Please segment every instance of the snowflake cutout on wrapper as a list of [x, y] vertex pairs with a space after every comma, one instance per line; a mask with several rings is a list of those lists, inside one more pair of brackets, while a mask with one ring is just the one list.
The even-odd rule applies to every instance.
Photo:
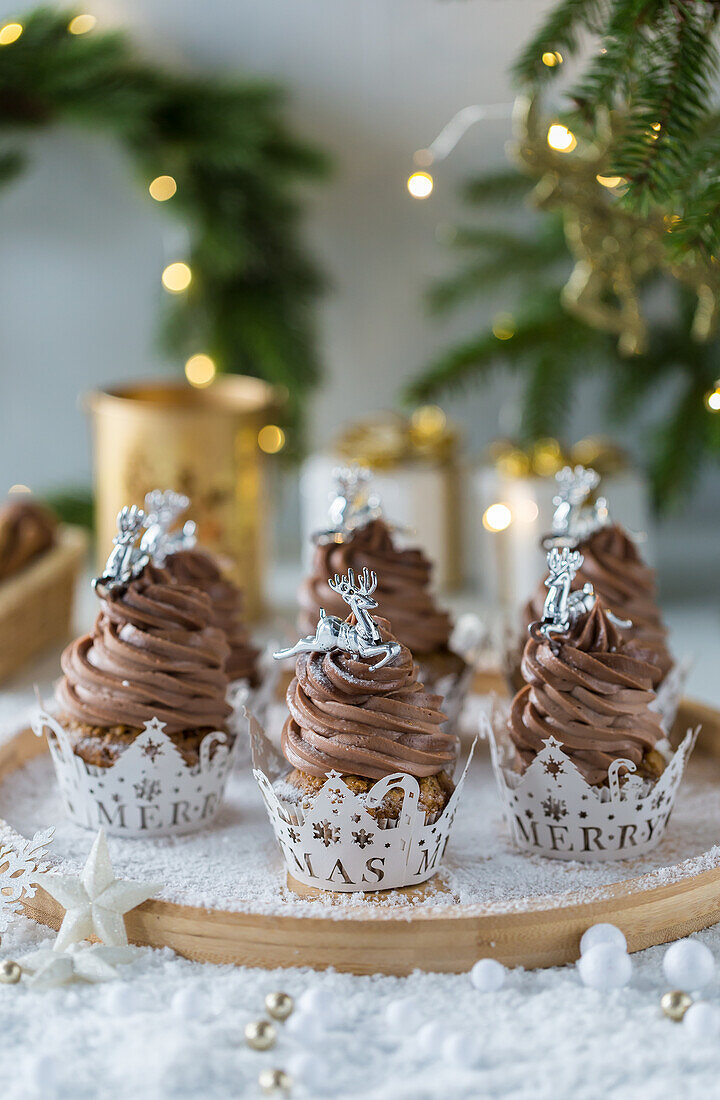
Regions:
[[[148, 740], [142, 748], [142, 753], [154, 762], [161, 750], [161, 746], [159, 743]], [[146, 728], [151, 728], [149, 724]]]
[[49, 828], [35, 834], [31, 840], [17, 843], [6, 841], [0, 845], [0, 934], [7, 929], [13, 916], [22, 910], [22, 899], [35, 897], [36, 876], [47, 870], [48, 864], [45, 860], [47, 850], [53, 839], [55, 828]]
[[548, 796], [541, 804], [546, 816], [551, 817], [556, 821], [560, 821], [567, 813], [567, 807], [565, 801]]
[[151, 780], [147, 778], [143, 778], [140, 782], [133, 784], [134, 791], [138, 799], [150, 802], [157, 798], [161, 791], [161, 784], [156, 780]]
[[374, 834], [366, 832], [362, 827], [359, 831], [353, 831], [352, 834], [354, 841], [361, 849], [372, 842]]
[[321, 840], [323, 844], [327, 847], [332, 843], [337, 843], [339, 839], [339, 829], [332, 826], [329, 821], [325, 820], [320, 823], [315, 824], [313, 828], [313, 834], [316, 839]]

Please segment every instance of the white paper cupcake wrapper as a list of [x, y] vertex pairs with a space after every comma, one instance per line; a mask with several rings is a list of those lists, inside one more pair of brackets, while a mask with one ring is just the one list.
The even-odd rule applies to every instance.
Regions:
[[[364, 795], [358, 796], [349, 789], [338, 772], [329, 771], [325, 784], [305, 805], [280, 798], [273, 784], [288, 773], [288, 763], [275, 749], [254, 717], [248, 715], [255, 777], [261, 791], [272, 827], [289, 873], [302, 884], [324, 890], [347, 892], [366, 892], [417, 885], [429, 879], [439, 868], [447, 846], [462, 790], [475, 745], [471, 749], [461, 777], [444, 810], [438, 815], [426, 815], [419, 807], [419, 783], [414, 777], [400, 772], [381, 779]], [[379, 805], [391, 789], [403, 790], [402, 808], [397, 819], [376, 819], [367, 812], [367, 806]]]
[[94, 830], [103, 827], [108, 834], [132, 838], [180, 835], [202, 829], [212, 821], [221, 805], [239, 739], [236, 735], [231, 745], [225, 732], [209, 732], [200, 743], [198, 765], [190, 768], [158, 719], [146, 722], [143, 730], [109, 768], [89, 765], [73, 752], [70, 738], [57, 719], [47, 712], [41, 712], [31, 725], [37, 737], [47, 733], [48, 743], [66, 813], [77, 825]]
[[491, 716], [481, 716], [481, 735], [489, 740], [493, 769], [505, 820], [515, 844], [521, 850], [551, 858], [586, 862], [615, 860], [645, 855], [662, 839], [673, 809], [679, 786], [700, 728], [689, 729], [675, 753], [667, 746], [668, 763], [661, 777], [655, 781], [645, 780], [633, 774], [635, 767], [630, 760], [615, 760], [609, 770], [609, 786], [600, 788], [589, 785], [555, 738], [550, 737], [521, 776], [510, 767], [514, 752], [507, 733], [507, 708], [495, 703]]

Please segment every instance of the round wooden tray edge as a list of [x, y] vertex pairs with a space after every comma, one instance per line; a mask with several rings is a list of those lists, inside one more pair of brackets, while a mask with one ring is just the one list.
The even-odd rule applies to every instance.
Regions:
[[[509, 965], [539, 967], [563, 964], [577, 959], [580, 935], [591, 924], [607, 919], [624, 930], [631, 952], [675, 939], [720, 921], [720, 870], [719, 866], [673, 882], [641, 889], [633, 877], [603, 888], [603, 897], [582, 904], [531, 908], [509, 913], [441, 906], [416, 910], [408, 921], [408, 906], [379, 906], [356, 911], [335, 906], [324, 916], [205, 909], [162, 900], [150, 900], [127, 915], [126, 925], [130, 942], [157, 947], [168, 946], [185, 957], [206, 961], [264, 967], [305, 966], [321, 969], [331, 966], [348, 972], [406, 974], [419, 967], [427, 971], [464, 972], [481, 956], [492, 956]], [[703, 722], [699, 749], [720, 757], [720, 711], [684, 699], [677, 723], [681, 728]], [[44, 741], [24, 729], [0, 748], [0, 778], [47, 750]], [[64, 910], [40, 887], [34, 897], [23, 902], [26, 915], [57, 929]]]

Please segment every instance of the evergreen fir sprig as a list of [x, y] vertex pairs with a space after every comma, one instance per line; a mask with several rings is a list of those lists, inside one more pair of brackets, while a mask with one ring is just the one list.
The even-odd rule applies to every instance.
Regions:
[[[124, 147], [143, 186], [159, 175], [172, 175], [178, 191], [164, 206], [168, 216], [182, 220], [190, 231], [190, 255], [177, 257], [188, 262], [193, 275], [189, 289], [168, 299], [162, 333], [165, 348], [182, 361], [199, 351], [211, 356], [219, 371], [248, 373], [288, 387], [290, 422], [298, 425], [306, 397], [321, 376], [316, 352], [313, 307], [322, 282], [301, 241], [299, 184], [324, 178], [328, 162], [318, 150], [294, 138], [283, 120], [281, 92], [265, 83], [181, 74], [153, 64], [139, 53], [123, 30], [72, 35], [67, 27], [75, 12], [41, 8], [23, 17], [22, 36], [3, 49], [0, 70], [0, 132], [16, 142], [19, 135], [56, 123], [79, 126], [111, 135]], [[22, 169], [21, 152], [10, 150], [0, 155], [0, 183], [9, 182]]]
[[[475, 300], [491, 278], [495, 287], [504, 287], [508, 298], [507, 312], [497, 336], [490, 326], [439, 356], [404, 392], [409, 402], [436, 400], [444, 394], [482, 384], [503, 370], [518, 377], [522, 443], [529, 444], [549, 435], [569, 444], [574, 404], [580, 383], [593, 375], [604, 381], [609, 419], [617, 423], [635, 423], [640, 417], [652, 419], [643, 439], [638, 431], [638, 442], [643, 445], [655, 506], [665, 510], [691, 488], [700, 466], [720, 462], [720, 414], [709, 411], [704, 400], [720, 378], [720, 340], [694, 341], [690, 334], [696, 303], [692, 294], [671, 279], [654, 276], [644, 289], [672, 303], [651, 328], [648, 352], [628, 358], [619, 355], [614, 338], [569, 315], [561, 304], [562, 280], [554, 281], [553, 273], [567, 268], [571, 262], [558, 211], [536, 211], [532, 225], [519, 230], [497, 223], [501, 189], [496, 173], [487, 186], [482, 178], [465, 188], [483, 222], [458, 231], [453, 242], [463, 261], [460, 273], [441, 282], [430, 292], [433, 306], [446, 310]], [[660, 389], [673, 393], [673, 399], [652, 416]], [[519, 185], [515, 192], [516, 200], [525, 193]]]
[[[590, 39], [590, 56], [582, 73], [567, 92], [568, 101], [590, 130], [597, 124], [600, 107], [610, 110], [624, 122], [612, 151], [612, 173], [622, 177], [629, 183], [622, 201], [630, 208], [645, 214], [656, 208], [696, 227], [701, 218], [710, 216], [714, 222], [706, 240], [694, 230], [684, 235], [683, 246], [697, 262], [709, 263], [720, 233], [712, 193], [692, 184], [690, 165], [706, 156], [707, 130], [715, 111], [718, 68], [718, 24], [720, 4], [715, 0], [563, 0], [547, 16], [516, 62], [514, 74], [523, 85], [537, 88], [555, 78], [562, 66], [548, 67], [541, 61], [544, 52], [561, 50], [564, 61], [583, 52]], [[573, 126], [571, 110], [567, 124]]]

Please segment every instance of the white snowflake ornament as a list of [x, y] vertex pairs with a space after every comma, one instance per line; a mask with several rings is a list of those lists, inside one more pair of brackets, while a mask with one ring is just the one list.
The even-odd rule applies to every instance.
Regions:
[[65, 952], [59, 952], [52, 948], [41, 948], [17, 960], [23, 971], [31, 975], [28, 984], [41, 989], [55, 988], [73, 982], [101, 983], [119, 977], [116, 966], [133, 962], [138, 953], [136, 949], [128, 946], [107, 946], [100, 944], [85, 945], [71, 944]]
[[109, 856], [105, 834], [102, 828], [98, 833], [86, 863], [79, 877], [47, 873], [37, 876], [36, 882], [62, 905], [66, 911], [53, 950], [61, 953], [70, 945], [94, 935], [108, 947], [120, 947], [128, 943], [123, 915], [155, 895], [160, 885], [115, 879]]
[[22, 910], [22, 899], [35, 897], [35, 885], [49, 864], [43, 861], [54, 835], [54, 827], [37, 833], [32, 839], [19, 844], [9, 840], [0, 844], [0, 933], [6, 931], [14, 915]]

